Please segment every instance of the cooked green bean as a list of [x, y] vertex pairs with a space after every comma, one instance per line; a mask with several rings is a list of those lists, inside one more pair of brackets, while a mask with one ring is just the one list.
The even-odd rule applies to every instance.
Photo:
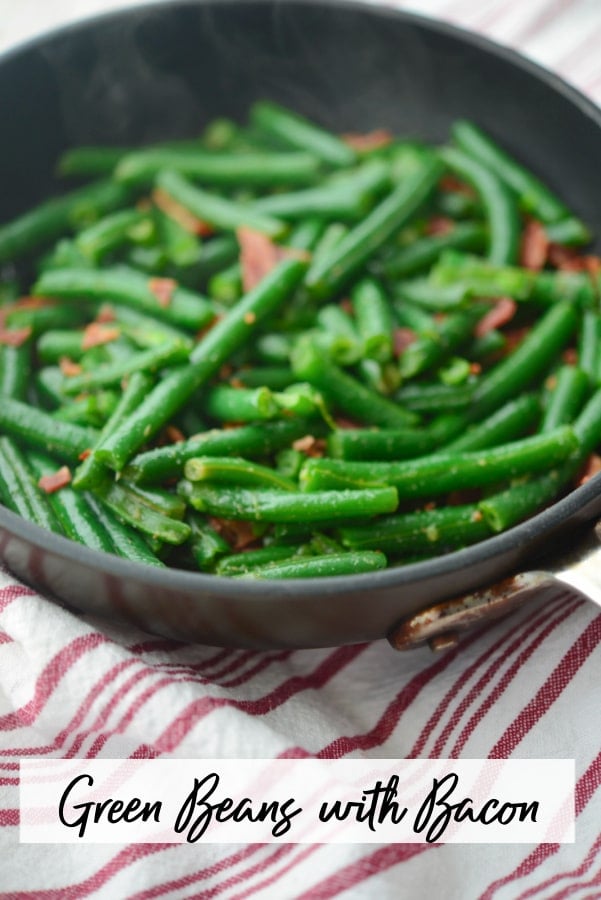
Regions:
[[272, 102], [262, 101], [253, 105], [250, 113], [251, 123], [266, 133], [287, 145], [313, 154], [328, 164], [335, 166], [350, 166], [356, 159], [356, 153], [340, 139], [299, 115]]
[[324, 577], [351, 575], [374, 571], [385, 568], [387, 563], [386, 558], [382, 552], [348, 552], [340, 554], [329, 554], [319, 557], [311, 557], [272, 563], [251, 569], [238, 577], [245, 578], [276, 580], [282, 579]]
[[0, 437], [0, 493], [4, 499], [6, 505], [24, 518], [43, 528], [62, 534], [62, 529], [52, 509], [48, 496], [38, 486], [36, 477], [29, 464], [28, 460], [11, 438], [5, 437]]
[[383, 363], [388, 362], [393, 356], [393, 317], [391, 305], [382, 286], [374, 278], [359, 280], [354, 286], [352, 292], [352, 301], [357, 330], [363, 341], [365, 356], [378, 362]]
[[384, 244], [427, 201], [436, 186], [441, 170], [439, 161], [434, 157], [425, 156], [422, 164], [382, 201], [333, 248], [332, 252], [313, 264], [306, 277], [306, 285], [312, 296], [325, 300], [339, 291], [360, 268], [374, 251]]
[[231, 554], [220, 559], [216, 567], [216, 574], [228, 576], [237, 575], [244, 573], [265, 565], [291, 558], [298, 553], [298, 547], [278, 545], [271, 545], [255, 550], [251, 550], [236, 554]]
[[182, 544], [190, 537], [191, 531], [190, 526], [185, 523], [159, 512], [143, 500], [132, 488], [118, 482], [115, 482], [95, 489], [97, 496], [124, 522], [141, 532], [169, 544], [176, 545]]
[[34, 448], [41, 449], [68, 462], [75, 461], [96, 442], [98, 432], [89, 428], [83, 428], [69, 423], [58, 421], [49, 414], [33, 406], [4, 396], [0, 405], [0, 430]]
[[186, 462], [184, 468], [184, 475], [191, 482], [208, 481], [219, 483], [232, 483], [238, 485], [264, 486], [289, 491], [298, 491], [297, 485], [290, 479], [282, 475], [272, 468], [256, 464], [242, 458], [206, 456], [208, 457], [194, 457]]
[[[535, 393], [522, 395], [509, 401], [490, 415], [489, 417], [470, 427], [460, 436], [445, 444], [444, 451], [453, 453], [477, 451], [506, 443], [517, 438], [534, 425], [540, 415], [540, 401]], [[569, 423], [570, 419], [555, 422], [554, 428]], [[553, 427], [543, 430], [552, 431]]]
[[456, 490], [479, 488], [523, 475], [545, 471], [550, 467], [565, 460], [578, 449], [579, 443], [573, 430], [566, 426], [547, 434], [537, 435], [492, 448], [469, 452], [438, 452], [429, 456], [397, 462], [350, 462], [334, 459], [312, 459], [307, 461], [300, 474], [300, 483], [308, 498], [311, 492], [387, 485], [397, 488], [400, 501], [419, 498], [433, 497]]
[[158, 567], [165, 567], [160, 559], [153, 553], [145, 539], [134, 529], [121, 522], [117, 516], [95, 496], [88, 493], [86, 497], [87, 504], [100, 524], [107, 532], [118, 555], [132, 562], [138, 562]]
[[18, 346], [0, 344], [0, 397], [8, 397], [21, 401], [25, 399], [31, 370], [31, 349], [28, 341]]
[[246, 226], [274, 237], [282, 236], [286, 230], [285, 224], [274, 217], [253, 209], [252, 205], [238, 203], [200, 189], [176, 172], [165, 170], [157, 175], [156, 182], [172, 199], [179, 203], [195, 216], [215, 227], [227, 230], [234, 230], [242, 226]]
[[547, 403], [540, 427], [540, 432], [548, 432], [560, 426], [574, 422], [582, 407], [589, 391], [590, 382], [585, 372], [578, 367], [563, 364], [552, 377], [554, 383], [549, 392]]
[[138, 272], [125, 266], [109, 269], [102, 270], [68, 269], [45, 272], [34, 286], [34, 294], [45, 297], [56, 297], [65, 300], [76, 300], [109, 301], [128, 306], [179, 327], [194, 330], [201, 329], [213, 320], [215, 311], [207, 299], [180, 286], [170, 280], [150, 279]]
[[78, 375], [67, 377], [64, 383], [64, 390], [67, 395], [74, 395], [103, 387], [118, 385], [121, 381], [136, 372], [145, 372], [151, 374], [168, 367], [187, 362], [189, 355], [189, 348], [185, 343], [174, 340], [131, 355], [127, 358], [103, 365], [91, 371], [85, 371]]
[[360, 490], [322, 491], [302, 494], [279, 490], [262, 489], [252, 490], [244, 488], [194, 483], [185, 480], [179, 484], [178, 490], [195, 509], [219, 517], [252, 521], [275, 522], [329, 522], [357, 517], [366, 518], [395, 510], [398, 504], [397, 491], [392, 487], [382, 487]]
[[429, 431], [408, 428], [400, 430], [384, 429], [379, 430], [357, 429], [340, 429], [330, 434], [327, 439], [328, 454], [334, 459], [353, 460], [391, 460], [408, 459], [426, 454], [434, 450], [436, 443]]
[[190, 512], [187, 518], [187, 522], [191, 529], [190, 549], [195, 562], [200, 570], [206, 570], [211, 568], [219, 558], [231, 552], [231, 548], [227, 541], [201, 516]]
[[505, 184], [492, 170], [485, 167], [479, 162], [454, 148], [444, 148], [441, 152], [442, 158], [452, 171], [471, 185], [478, 193], [486, 215], [489, 229], [488, 257], [491, 263], [499, 265], [510, 264], [517, 261], [520, 224], [516, 204], [512, 194]]
[[79, 232], [75, 240], [75, 245], [81, 253], [95, 264], [99, 263], [105, 255], [116, 248], [125, 245], [135, 234], [148, 236], [152, 235], [153, 225], [148, 215], [136, 209], [127, 209], [115, 212], [101, 219]]
[[427, 236], [413, 242], [396, 251], [392, 256], [382, 263], [381, 270], [386, 277], [392, 279], [409, 277], [422, 272], [436, 262], [442, 253], [449, 249], [479, 251], [485, 247], [488, 235], [486, 227], [478, 223], [467, 222], [456, 225], [446, 233]]

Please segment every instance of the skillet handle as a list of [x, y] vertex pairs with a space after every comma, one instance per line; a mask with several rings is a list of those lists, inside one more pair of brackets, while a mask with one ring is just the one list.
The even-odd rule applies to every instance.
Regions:
[[520, 573], [473, 593], [437, 603], [399, 622], [387, 636], [394, 650], [408, 650], [427, 644], [436, 652], [456, 647], [461, 632], [501, 618], [549, 593], [568, 588], [601, 606], [601, 519], [595, 527], [587, 530], [586, 536], [567, 552], [554, 558], [544, 569]]

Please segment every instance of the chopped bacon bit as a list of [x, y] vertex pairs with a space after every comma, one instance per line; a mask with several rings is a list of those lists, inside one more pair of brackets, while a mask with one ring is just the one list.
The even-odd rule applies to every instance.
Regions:
[[476, 362], [471, 362], [469, 368], [469, 370], [470, 374], [475, 375], [479, 375], [482, 371], [482, 366], [480, 363]]
[[0, 324], [0, 344], [5, 346], [20, 347], [28, 340], [32, 333], [32, 328], [29, 326], [15, 329], [5, 328]]
[[63, 466], [59, 470], [52, 474], [43, 476], [38, 480], [38, 486], [44, 491], [49, 494], [53, 493], [66, 486], [71, 483], [71, 472], [67, 466]]
[[453, 231], [455, 224], [452, 219], [444, 216], [433, 216], [428, 221], [424, 232], [429, 236], [445, 235]]
[[229, 386], [230, 386], [236, 389], [244, 389], [245, 385], [243, 381], [236, 377], [229, 378]]
[[185, 436], [180, 429], [173, 425], [168, 425], [165, 430], [165, 434], [167, 438], [170, 443], [180, 443], [185, 441]]
[[230, 545], [233, 549], [238, 551], [243, 550], [258, 541], [251, 522], [237, 520], [231, 520], [214, 517], [209, 517], [209, 523]]
[[96, 322], [92, 322], [85, 327], [82, 340], [82, 349], [86, 350], [109, 343], [119, 338], [121, 332], [118, 327], [107, 327], [102, 324]]
[[577, 250], [558, 244], [549, 244], [548, 259], [551, 265], [562, 271], [583, 272], [587, 272], [592, 276], [597, 276], [601, 271], [601, 257], [594, 255], [580, 255]]
[[200, 236], [211, 236], [214, 232], [214, 228], [208, 223], [197, 217], [185, 207], [173, 199], [167, 192], [160, 188], [156, 188], [152, 194], [152, 198], [157, 207], [168, 216], [178, 223], [181, 227], [193, 234]]
[[316, 438], [312, 435], [308, 434], [294, 441], [292, 444], [293, 449], [303, 453], [308, 457], [317, 458], [321, 457], [325, 454], [326, 448], [326, 442], [322, 439]]
[[578, 476], [577, 485], [582, 485], [595, 475], [601, 472], [601, 457], [596, 454], [591, 454], [587, 459], [582, 470]]
[[342, 140], [351, 148], [359, 152], [367, 152], [387, 146], [393, 141], [393, 135], [388, 129], [380, 128], [367, 133], [347, 133], [342, 135]]
[[107, 324], [115, 321], [117, 317], [113, 308], [110, 304], [103, 304], [98, 313], [94, 321], [99, 324]]
[[439, 184], [439, 189], [442, 191], [452, 193], [461, 193], [470, 196], [474, 196], [474, 191], [470, 186], [453, 175], [447, 174], [440, 179]]
[[434, 501], [429, 501], [422, 507], [423, 511], [429, 512], [434, 510], [435, 508], [436, 510], [436, 502]]
[[505, 332], [506, 342], [504, 349], [504, 355], [510, 355], [522, 342], [530, 331], [529, 326], [523, 326], [519, 328], [515, 328]]
[[251, 311], [244, 314], [244, 322], [249, 325], [255, 324], [256, 320], [256, 314]]
[[353, 430], [361, 427], [361, 425], [353, 420], [343, 417], [338, 416], [333, 418], [336, 425], [339, 429], [346, 430]]
[[91, 456], [92, 452], [91, 448], [87, 448], [79, 454], [78, 459], [83, 462], [84, 461]]
[[448, 315], [447, 313], [440, 311], [436, 311], [433, 315], [434, 320], [439, 323], [443, 322], [447, 319]]
[[81, 374], [83, 370], [82, 366], [68, 357], [61, 357], [59, 361], [59, 366], [62, 374], [68, 377], [76, 376]]
[[346, 313], [351, 316], [355, 315], [354, 314], [354, 308], [352, 302], [349, 298], [343, 298], [339, 303], [340, 308]]
[[170, 305], [174, 291], [178, 288], [178, 284], [173, 278], [153, 277], [149, 279], [148, 286], [149, 290], [156, 298], [159, 304], [162, 308], [166, 308]]
[[538, 220], [530, 219], [525, 223], [521, 238], [519, 258], [520, 265], [528, 269], [535, 271], [539, 271], [543, 269], [547, 260], [549, 248], [549, 241], [543, 225]]
[[477, 509], [473, 512], [471, 517], [473, 522], [477, 522], [482, 521], [483, 517], [483, 515], [481, 511]]
[[201, 341], [210, 330], [221, 320], [222, 316], [220, 315], [216, 315], [201, 330], [197, 332], [196, 337], [197, 342]]
[[512, 320], [516, 313], [517, 309], [517, 304], [511, 297], [502, 297], [497, 300], [492, 308], [479, 320], [474, 329], [474, 336], [481, 337], [491, 331], [505, 325]]
[[398, 357], [413, 343], [416, 341], [417, 337], [416, 333], [412, 329], [404, 327], [400, 327], [393, 330], [393, 346], [394, 354]]
[[572, 347], [568, 347], [562, 354], [562, 360], [565, 364], [570, 365], [578, 365], [578, 354], [576, 348]]
[[287, 255], [285, 250], [275, 244], [264, 234], [244, 226], [237, 229], [237, 237], [240, 248], [240, 261], [242, 268], [242, 277], [243, 287], [246, 292], [253, 288]]
[[228, 379], [233, 373], [233, 368], [231, 364], [226, 363], [221, 366], [218, 373], [219, 379], [224, 381]]

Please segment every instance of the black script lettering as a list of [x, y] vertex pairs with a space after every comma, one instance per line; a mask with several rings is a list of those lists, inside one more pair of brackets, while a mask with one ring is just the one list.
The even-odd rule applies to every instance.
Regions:
[[[160, 801], [142, 803], [140, 798], [135, 797], [126, 802], [109, 798], [102, 801], [88, 801], [72, 804], [66, 811], [67, 803], [71, 801], [71, 793], [78, 784], [85, 781], [91, 788], [94, 784], [94, 779], [88, 774], [83, 774], [74, 778], [68, 785], [61, 797], [59, 804], [59, 818], [62, 824], [68, 827], [79, 828], [78, 836], [83, 838], [90, 819], [97, 825], [104, 816], [112, 824], [122, 822], [147, 821], [152, 818], [159, 823], [162, 805]], [[66, 817], [66, 812], [77, 811], [76, 818]]]
[[429, 844], [441, 838], [450, 822], [461, 823], [467, 821], [488, 825], [495, 823], [505, 825], [509, 824], [517, 817], [519, 822], [529, 821], [536, 822], [539, 808], [539, 801], [533, 801], [529, 804], [525, 802], [502, 802], [495, 798], [491, 798], [484, 803], [480, 809], [475, 808], [474, 801], [468, 797], [453, 803], [447, 802], [457, 787], [460, 779], [456, 773], [450, 773], [441, 779], [434, 778], [432, 788], [424, 800], [415, 818], [413, 828], [415, 834], [426, 830], [425, 839]]
[[389, 817], [393, 824], [399, 824], [408, 812], [407, 806], [401, 809], [396, 799], [399, 780], [398, 775], [392, 775], [385, 787], [379, 779], [373, 788], [363, 791], [361, 801], [345, 801], [336, 800], [330, 806], [326, 801], [321, 805], [319, 815], [320, 821], [327, 822], [334, 818], [341, 822], [353, 818], [360, 823], [367, 821], [371, 831], [375, 832], [377, 824], [381, 824]]

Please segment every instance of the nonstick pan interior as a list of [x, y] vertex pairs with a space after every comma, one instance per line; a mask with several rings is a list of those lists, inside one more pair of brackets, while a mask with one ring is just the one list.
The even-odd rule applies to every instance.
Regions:
[[[57, 156], [69, 146], [97, 143], [126, 145], [195, 135], [217, 115], [242, 119], [253, 100], [266, 97], [285, 103], [336, 131], [364, 131], [385, 126], [400, 135], [443, 141], [453, 119], [473, 118], [549, 183], [594, 230], [601, 234], [601, 116], [594, 106], [554, 77], [508, 51], [450, 27], [384, 8], [343, 3], [243, 0], [161, 4], [121, 12], [68, 28], [0, 59], [0, 115], [3, 126], [0, 160], [4, 188], [0, 203], [0, 219], [5, 220], [59, 189], [53, 175]], [[182, 639], [241, 646], [325, 646], [382, 637], [401, 616], [435, 600], [486, 584], [527, 563], [534, 553], [601, 512], [596, 479], [539, 516], [504, 535], [434, 561], [369, 575], [303, 582], [249, 584], [171, 570], [155, 570], [96, 553], [38, 529], [10, 513], [0, 509], [0, 556], [17, 575], [77, 607], [133, 621], [145, 628]]]

